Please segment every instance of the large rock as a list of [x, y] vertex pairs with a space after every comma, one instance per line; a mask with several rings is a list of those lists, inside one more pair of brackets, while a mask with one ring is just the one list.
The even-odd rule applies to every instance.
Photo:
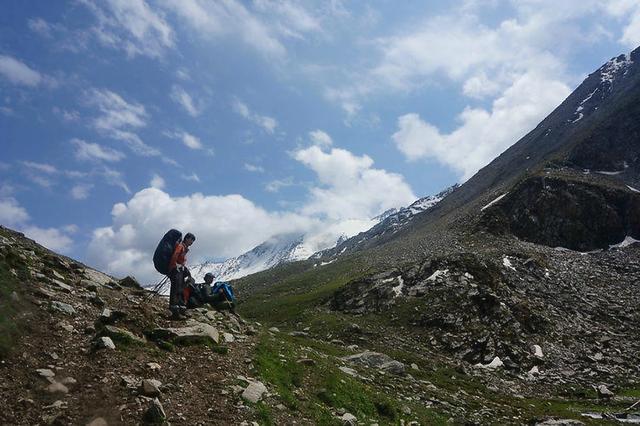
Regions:
[[166, 415], [163, 407], [158, 398], [154, 398], [151, 404], [143, 416], [143, 424], [164, 424], [166, 420]]
[[247, 401], [252, 403], [256, 403], [261, 400], [263, 395], [267, 390], [266, 386], [263, 383], [255, 381], [257, 382], [251, 382], [244, 390], [242, 394], [242, 398]]
[[162, 385], [160, 381], [153, 379], [146, 379], [142, 381], [141, 387], [141, 391], [143, 395], [151, 397], [155, 397], [160, 396], [161, 392], [160, 389], [161, 385]]
[[110, 325], [105, 325], [100, 331], [99, 335], [109, 337], [114, 341], [127, 344], [128, 343], [144, 344], [145, 340], [137, 336], [128, 330]]
[[118, 282], [120, 286], [127, 287], [137, 289], [142, 289], [142, 287], [139, 283], [135, 278], [131, 276], [127, 276]]
[[64, 314], [72, 316], [76, 315], [76, 310], [70, 305], [69, 304], [58, 301], [52, 301], [50, 304], [51, 309], [54, 311], [60, 312]]
[[99, 337], [94, 343], [95, 350], [96, 349], [104, 349], [115, 350], [116, 346], [115, 345], [110, 337], [102, 336], [104, 337]]
[[155, 340], [164, 340], [179, 344], [195, 344], [207, 342], [218, 344], [220, 340], [220, 336], [218, 330], [214, 327], [208, 324], [193, 321], [195, 322], [190, 322], [188, 326], [179, 328], [158, 328], [149, 333], [150, 337]]
[[359, 364], [389, 372], [396, 375], [404, 375], [406, 368], [404, 364], [391, 358], [388, 355], [376, 352], [366, 351], [361, 353], [349, 356], [343, 357], [342, 360], [353, 363]]

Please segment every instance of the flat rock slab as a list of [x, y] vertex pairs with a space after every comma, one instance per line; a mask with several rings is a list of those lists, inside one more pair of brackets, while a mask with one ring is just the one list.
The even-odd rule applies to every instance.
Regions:
[[389, 372], [396, 375], [401, 375], [405, 374], [405, 365], [398, 361], [394, 360], [386, 354], [376, 352], [366, 351], [361, 353], [349, 356], [343, 357], [342, 360], [353, 363], [359, 364]]
[[178, 328], [160, 328], [153, 330], [150, 334], [151, 338], [157, 340], [165, 340], [180, 344], [195, 344], [200, 343], [204, 340], [208, 340], [217, 345], [220, 341], [220, 336], [218, 330], [214, 327], [208, 324], [199, 322], [192, 322], [189, 326]]

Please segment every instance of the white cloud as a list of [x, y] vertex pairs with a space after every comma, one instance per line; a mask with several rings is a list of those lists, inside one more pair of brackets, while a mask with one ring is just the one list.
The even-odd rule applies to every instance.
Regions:
[[19, 204], [14, 198], [9, 197], [7, 198], [0, 198], [0, 224], [7, 226], [13, 226], [21, 224], [27, 222], [30, 218], [26, 210], [22, 207]]
[[260, 166], [248, 163], [244, 163], [244, 167], [246, 171], [257, 173], [262, 173], [264, 172], [264, 168]]
[[427, 159], [434, 159], [452, 168], [465, 180], [532, 129], [568, 95], [570, 90], [566, 85], [534, 74], [526, 74], [518, 79], [502, 96], [494, 101], [490, 111], [479, 108], [467, 108], [460, 115], [459, 120], [462, 124], [450, 133], [442, 133], [439, 129], [420, 118], [418, 114], [408, 114], [398, 118], [398, 130], [392, 137], [399, 150], [410, 160]]
[[83, 200], [88, 198], [93, 187], [93, 184], [78, 184], [73, 186], [70, 192], [71, 197], [76, 200]]
[[30, 161], [23, 161], [22, 164], [28, 168], [33, 170], [47, 174], [55, 174], [59, 172], [57, 168], [51, 164], [34, 162]]
[[29, 29], [38, 34], [46, 38], [51, 38], [53, 30], [52, 26], [46, 21], [44, 19], [37, 17], [39, 18], [28, 19], [28, 25]]
[[268, 134], [273, 134], [278, 124], [275, 118], [267, 116], [258, 114], [250, 110], [248, 106], [237, 98], [233, 100], [232, 105], [233, 110], [238, 114], [249, 121], [263, 128]]
[[0, 224], [7, 226], [13, 227], [22, 232], [28, 237], [34, 240], [44, 246], [52, 250], [66, 252], [71, 248], [73, 240], [67, 235], [70, 228], [67, 226], [61, 229], [53, 228], [41, 228], [29, 223], [30, 217], [26, 210], [13, 198], [9, 197], [7, 198], [0, 198]]
[[103, 177], [108, 184], [118, 187], [122, 189], [127, 193], [131, 193], [129, 188], [123, 177], [122, 173], [116, 170], [112, 169], [108, 167], [104, 167], [98, 174]]
[[293, 178], [289, 177], [284, 179], [279, 179], [268, 182], [265, 186], [265, 190], [268, 192], [276, 193], [280, 191], [281, 188], [292, 186], [295, 184]]
[[20, 229], [28, 237], [51, 250], [64, 253], [69, 251], [72, 247], [73, 241], [63, 230], [55, 228], [41, 228], [37, 226], [30, 225]]
[[42, 74], [34, 70], [22, 62], [10, 56], [4, 55], [0, 55], [0, 75], [14, 84], [27, 86], [31, 87], [35, 87], [43, 83], [45, 79]]
[[116, 162], [126, 157], [122, 152], [94, 143], [91, 143], [75, 138], [70, 141], [75, 147], [75, 157], [79, 160], [99, 161]]
[[199, 138], [186, 132], [183, 132], [182, 137], [182, 141], [184, 145], [191, 149], [196, 150], [202, 149], [202, 144], [199, 139]]
[[194, 100], [191, 95], [182, 88], [178, 86], [173, 86], [171, 93], [171, 99], [177, 103], [185, 109], [191, 116], [196, 117], [201, 114], [201, 107]]
[[134, 274], [144, 282], [151, 283], [159, 276], [153, 269], [150, 257], [158, 241], [169, 228], [195, 233], [197, 239], [189, 255], [190, 262], [223, 256], [232, 256], [250, 249], [273, 235], [297, 228], [304, 229], [307, 225], [308, 220], [291, 214], [269, 213], [240, 195], [206, 196], [198, 193], [183, 197], [173, 197], [157, 188], [147, 188], [137, 193], [126, 203], [115, 204], [112, 211], [113, 222], [111, 226], [95, 229], [89, 248], [89, 261], [118, 276]]
[[310, 200], [302, 210], [305, 214], [325, 216], [331, 219], [338, 220], [357, 218], [370, 218], [390, 208], [409, 204], [417, 198], [401, 175], [373, 168], [373, 160], [366, 155], [357, 156], [344, 149], [333, 148], [329, 152], [325, 152], [316, 145], [305, 149], [300, 149], [294, 153], [294, 158], [314, 171], [317, 175], [321, 185], [310, 189]]
[[97, 25], [91, 29], [98, 41], [104, 45], [119, 50], [124, 50], [129, 57], [140, 55], [156, 58], [161, 57], [166, 49], [173, 47], [174, 43], [174, 34], [172, 29], [159, 11], [153, 11], [144, 0], [107, 0], [99, 2], [93, 2], [89, 0], [79, 0], [93, 13], [97, 20]]
[[100, 111], [100, 115], [95, 118], [92, 123], [95, 129], [109, 137], [123, 142], [135, 153], [142, 156], [161, 156], [160, 151], [144, 143], [134, 131], [135, 130], [146, 126], [148, 115], [144, 106], [134, 102], [128, 102], [116, 93], [106, 90], [91, 89], [86, 96], [88, 104], [95, 106]]
[[164, 4], [166, 8], [174, 12], [191, 28], [207, 38], [218, 38], [228, 36], [236, 36], [244, 43], [254, 48], [259, 52], [269, 57], [283, 57], [286, 53], [286, 49], [277, 37], [274, 30], [250, 11], [240, 2], [236, 0], [227, 0], [220, 2], [193, 0], [174, 1], [166, 0]]
[[313, 144], [317, 145], [321, 147], [329, 147], [333, 145], [333, 141], [331, 137], [325, 132], [321, 130], [316, 130], [309, 132], [309, 136]]
[[164, 179], [160, 176], [158, 174], [154, 174], [150, 182], [150, 186], [153, 188], [159, 189], [163, 189], [166, 185], [166, 183]]
[[199, 177], [196, 173], [192, 173], [191, 175], [181, 175], [182, 179], [189, 181], [200, 183], [201, 181]]

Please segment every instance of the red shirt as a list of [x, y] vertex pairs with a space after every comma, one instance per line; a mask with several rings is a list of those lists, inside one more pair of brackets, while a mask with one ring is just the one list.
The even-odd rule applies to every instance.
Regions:
[[183, 265], [186, 263], [186, 255], [189, 250], [182, 242], [176, 244], [172, 257], [169, 264], [169, 271], [172, 271], [178, 264]]

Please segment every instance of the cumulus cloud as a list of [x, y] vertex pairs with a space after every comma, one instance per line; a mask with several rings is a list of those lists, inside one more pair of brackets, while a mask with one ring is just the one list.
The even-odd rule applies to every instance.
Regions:
[[0, 224], [7, 226], [13, 227], [22, 232], [28, 237], [33, 239], [42, 245], [52, 250], [63, 252], [68, 252], [72, 246], [72, 240], [69, 236], [69, 225], [61, 228], [41, 228], [30, 223], [31, 218], [26, 210], [12, 197], [0, 198]]
[[55, 228], [42, 228], [30, 225], [20, 229], [28, 237], [51, 250], [64, 253], [68, 252], [71, 248], [73, 244], [72, 238], [63, 230]]
[[27, 222], [30, 218], [26, 210], [22, 207], [19, 204], [16, 199], [9, 197], [4, 198], [0, 198], [0, 223], [6, 226], [13, 226]]
[[75, 157], [79, 160], [97, 161], [116, 162], [121, 160], [126, 157], [122, 152], [106, 147], [104, 147], [96, 143], [87, 142], [80, 139], [75, 138], [70, 141], [75, 148]]
[[244, 103], [238, 99], [234, 99], [232, 103], [232, 107], [235, 112], [244, 118], [253, 123], [263, 128], [268, 134], [273, 134], [278, 124], [274, 118], [264, 115], [258, 114], [250, 110], [248, 106]]
[[280, 191], [280, 189], [295, 185], [294, 181], [292, 177], [287, 177], [289, 178], [272, 180], [265, 185], [265, 189], [267, 192], [276, 193]]
[[459, 116], [460, 126], [449, 133], [443, 133], [435, 126], [425, 121], [416, 113], [407, 114], [398, 118], [398, 131], [391, 137], [398, 148], [409, 160], [434, 159], [453, 169], [461, 176], [462, 180], [466, 180], [490, 161], [532, 129], [562, 101], [571, 91], [566, 85], [555, 81], [550, 81], [541, 76], [527, 74], [518, 79], [502, 96], [494, 101], [490, 111], [480, 108], [467, 108]]
[[171, 93], [171, 99], [182, 107], [187, 113], [193, 117], [197, 117], [201, 112], [201, 108], [191, 95], [182, 88], [178, 86], [173, 86]]
[[157, 58], [162, 56], [166, 49], [173, 47], [174, 43], [174, 31], [159, 11], [155, 11], [143, 0], [107, 0], [99, 2], [93, 2], [89, 0], [81, 0], [80, 3], [84, 4], [95, 16], [97, 23], [92, 29], [94, 36], [101, 44], [117, 50], [123, 50], [130, 57], [141, 55]]
[[232, 256], [248, 250], [275, 234], [297, 229], [302, 230], [308, 226], [308, 219], [293, 214], [268, 212], [240, 195], [208, 196], [198, 193], [183, 197], [174, 197], [156, 188], [147, 188], [137, 193], [126, 203], [115, 204], [112, 211], [113, 225], [96, 229], [89, 247], [89, 258], [92, 263], [120, 276], [133, 274], [150, 283], [159, 276], [153, 269], [150, 257], [158, 241], [168, 229], [175, 228], [196, 234], [197, 240], [190, 257], [192, 262], [213, 257]]
[[388, 172], [382, 169], [373, 168], [373, 160], [367, 155], [357, 156], [344, 149], [334, 148], [327, 152], [315, 145], [305, 149], [300, 149], [293, 154], [294, 158], [314, 171], [317, 175], [321, 185], [310, 189], [310, 199], [302, 211], [306, 214], [323, 216], [335, 220], [357, 218], [370, 218], [390, 208], [409, 204], [417, 198], [401, 175]]
[[13, 84], [31, 87], [35, 87], [41, 84], [45, 81], [45, 77], [39, 72], [34, 70], [14, 57], [6, 55], [0, 55], [0, 75]]

